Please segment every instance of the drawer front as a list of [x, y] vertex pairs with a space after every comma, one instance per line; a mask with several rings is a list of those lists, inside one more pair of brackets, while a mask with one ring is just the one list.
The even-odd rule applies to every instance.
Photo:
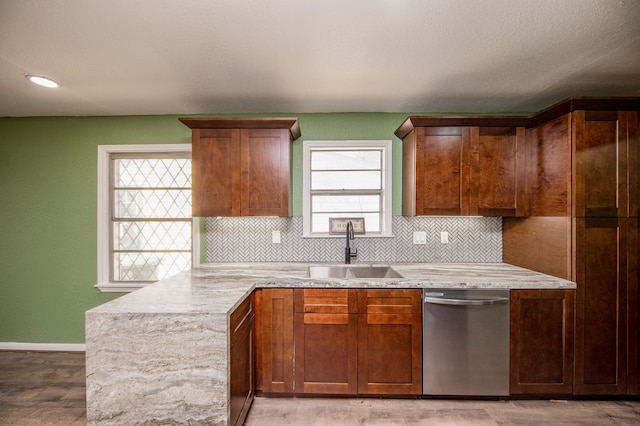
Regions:
[[416, 289], [377, 289], [373, 290], [361, 289], [358, 292], [358, 313], [375, 314], [399, 314], [420, 315], [422, 311], [422, 290]]
[[357, 289], [294, 289], [294, 304], [296, 313], [325, 313], [345, 314], [357, 312]]

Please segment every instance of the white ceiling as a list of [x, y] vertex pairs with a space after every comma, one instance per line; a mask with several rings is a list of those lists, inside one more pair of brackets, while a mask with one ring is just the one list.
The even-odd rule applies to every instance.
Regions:
[[[258, 113], [293, 112], [533, 112], [570, 96], [640, 96], [640, 0], [95, 0], [0, 0], [0, 116]], [[57, 89], [43, 89], [25, 80], [25, 74], [46, 75], [63, 85]]]

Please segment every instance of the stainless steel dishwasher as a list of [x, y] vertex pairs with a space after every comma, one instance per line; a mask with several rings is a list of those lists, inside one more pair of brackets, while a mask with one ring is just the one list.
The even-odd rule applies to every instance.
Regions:
[[423, 295], [423, 395], [458, 396], [505, 396], [509, 394], [509, 290], [497, 289], [425, 289]]

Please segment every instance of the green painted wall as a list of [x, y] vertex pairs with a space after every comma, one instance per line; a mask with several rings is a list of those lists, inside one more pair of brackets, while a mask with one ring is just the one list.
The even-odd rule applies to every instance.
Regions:
[[[0, 342], [59, 343], [84, 343], [84, 311], [122, 295], [117, 293], [102, 293], [93, 287], [96, 281], [97, 145], [108, 144], [190, 143], [190, 130], [180, 123], [175, 116], [128, 116], [124, 117], [52, 117], [0, 118]], [[399, 216], [401, 208], [401, 143], [393, 134], [408, 114], [384, 113], [332, 113], [328, 114], [281, 114], [299, 118], [302, 135], [293, 145], [293, 215], [301, 215], [302, 157], [302, 140], [369, 139], [392, 139], [394, 143], [394, 157], [393, 214]]]

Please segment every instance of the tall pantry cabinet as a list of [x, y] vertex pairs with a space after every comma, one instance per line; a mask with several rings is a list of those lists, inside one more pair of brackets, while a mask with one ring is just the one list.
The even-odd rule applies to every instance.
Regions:
[[532, 124], [527, 130], [528, 185], [531, 217], [524, 219], [505, 219], [503, 223], [503, 261], [576, 281], [574, 386], [573, 393], [579, 395], [610, 395], [639, 394], [638, 366], [639, 362], [638, 339], [639, 302], [638, 293], [638, 209], [639, 202], [638, 161], [640, 98], [571, 98], [531, 117]]
[[636, 111], [578, 110], [571, 112], [573, 157], [572, 225], [574, 234], [574, 277], [577, 283], [576, 336], [576, 357], [575, 394], [618, 394], [637, 393], [628, 385], [635, 380], [629, 376], [631, 359], [639, 357], [630, 337], [632, 333], [637, 333], [637, 321], [629, 321], [637, 313], [638, 305], [633, 306], [629, 302], [637, 288], [637, 267], [634, 267], [634, 249], [629, 244], [633, 231], [629, 224], [638, 213], [638, 187], [632, 171], [638, 169], [638, 119]]

